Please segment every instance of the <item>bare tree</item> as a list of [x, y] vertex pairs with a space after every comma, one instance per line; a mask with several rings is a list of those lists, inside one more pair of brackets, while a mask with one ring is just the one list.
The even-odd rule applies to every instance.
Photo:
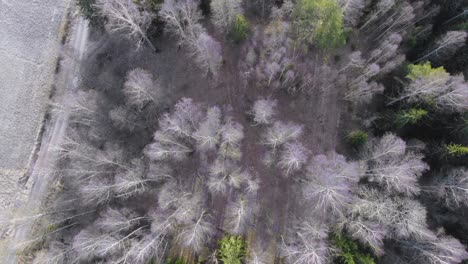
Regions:
[[461, 263], [463, 260], [468, 258], [468, 254], [465, 249], [465, 246], [456, 239], [449, 236], [443, 236], [436, 239], [428, 240], [419, 240], [405, 241], [401, 243], [401, 248], [403, 249], [411, 263], [432, 264], [454, 264]]
[[229, 233], [236, 234], [245, 234], [250, 225], [252, 225], [252, 220], [253, 216], [252, 205], [249, 204], [250, 201], [242, 197], [240, 197], [234, 201], [229, 202], [226, 207], [225, 228]]
[[241, 9], [242, 0], [213, 0], [210, 4], [211, 10], [213, 14], [212, 15], [213, 24], [222, 32], [225, 33], [229, 31], [234, 21], [236, 15], [242, 13], [242, 7]]
[[72, 249], [77, 252], [77, 256], [79, 260], [87, 262], [92, 262], [96, 258], [104, 258], [110, 255], [113, 256], [119, 256], [123, 249], [122, 239], [116, 235], [106, 234], [102, 234], [96, 230], [88, 229], [82, 229], [73, 239]]
[[272, 127], [268, 128], [263, 138], [263, 143], [268, 146], [274, 149], [280, 146], [289, 141], [296, 140], [302, 135], [303, 130], [303, 126], [295, 124], [291, 122], [287, 123], [284, 123], [280, 121], [276, 121]]
[[456, 51], [464, 45], [465, 45], [465, 41], [468, 35], [468, 33], [463, 31], [449, 31], [437, 41], [431, 51], [427, 52], [424, 56], [415, 61], [418, 62], [428, 58], [431, 60], [438, 61], [442, 58], [449, 58], [454, 55]]
[[207, 34], [205, 28], [198, 22], [201, 18], [201, 14], [198, 8], [198, 1], [194, 0], [184, 0], [180, 1], [170, 0], [166, 0], [162, 6], [160, 13], [167, 23], [167, 28], [178, 36], [179, 36], [181, 45], [188, 47], [189, 51], [194, 57], [199, 67], [207, 73], [210, 72], [216, 76], [222, 64], [222, 58], [221, 45], [209, 35]]
[[376, 4], [374, 9], [369, 15], [369, 16], [365, 22], [361, 27], [360, 30], [361, 30], [373, 24], [377, 20], [384, 16], [395, 6], [396, 2], [395, 0], [378, 0]]
[[[361, 234], [366, 240], [378, 242], [382, 241], [383, 235], [397, 239], [433, 239], [434, 235], [427, 226], [426, 215], [426, 210], [419, 202], [407, 198], [382, 196], [381, 192], [375, 189], [367, 188], [360, 188], [358, 192], [359, 197], [353, 204], [350, 211], [350, 214], [345, 222], [353, 223], [358, 226], [361, 225], [371, 225], [377, 228], [378, 233]], [[378, 252], [382, 252], [381, 243], [377, 243], [374, 245], [370, 245]], [[372, 237], [381, 233], [382, 236]], [[346, 223], [346, 228], [348, 228], [349, 223]]]
[[437, 97], [435, 101], [436, 105], [440, 110], [448, 112], [462, 112], [468, 110], [468, 83], [464, 82], [464, 78], [462, 74], [458, 76], [452, 76], [451, 80], [447, 86], [445, 87], [449, 88], [444, 93]]
[[206, 151], [215, 149], [218, 144], [220, 139], [221, 117], [221, 111], [217, 105], [208, 109], [205, 119], [200, 124], [200, 125], [193, 135], [197, 142], [197, 149], [203, 152]]
[[120, 260], [119, 259], [120, 263], [124, 263], [145, 264], [152, 259], [155, 259], [161, 262], [168, 246], [166, 239], [166, 232], [160, 232], [156, 233], [145, 234], [141, 240], [136, 241], [132, 241], [130, 248]]
[[184, 0], [180, 1], [172, 0], [168, 0], [163, 3], [160, 11], [160, 15], [166, 22], [167, 29], [177, 35], [180, 39], [181, 44], [192, 48], [195, 46], [199, 35], [205, 30], [199, 21], [202, 17], [201, 13], [198, 8], [198, 1], [194, 0]]
[[[465, 111], [468, 107], [468, 94], [466, 91], [467, 84], [464, 80], [463, 76], [451, 76], [442, 68], [430, 68], [430, 71], [426, 70], [427, 73], [418, 73], [418, 75], [411, 74], [407, 77], [411, 80], [409, 84], [405, 86], [400, 96], [391, 101], [390, 104], [403, 100], [407, 100], [409, 102], [434, 102], [437, 108], [442, 111], [450, 112]], [[414, 67], [427, 67], [427, 64], [423, 65], [418, 65]]]
[[260, 99], [256, 101], [255, 102], [251, 111], [254, 119], [253, 121], [257, 124], [263, 124], [261, 125], [272, 124], [274, 121], [274, 117], [276, 113], [275, 109], [277, 106], [277, 100], [267, 99]]
[[185, 246], [190, 247], [196, 252], [201, 252], [204, 247], [214, 233], [214, 227], [209, 221], [205, 211], [202, 211], [199, 217], [193, 222], [184, 227], [183, 231], [179, 235], [177, 239], [179, 240], [181, 244]]
[[377, 222], [365, 219], [361, 217], [357, 217], [355, 218], [346, 220], [340, 224], [347, 232], [353, 238], [359, 241], [363, 244], [370, 247], [375, 254], [379, 256], [384, 255], [384, 243], [383, 241], [387, 233], [387, 231], [383, 225]]
[[381, 84], [376, 82], [371, 82], [361, 81], [361, 82], [351, 86], [351, 90], [345, 94], [345, 99], [348, 100], [358, 103], [369, 103], [375, 94], [379, 94], [383, 93], [385, 87]]
[[371, 182], [375, 182], [385, 189], [389, 193], [395, 192], [404, 194], [409, 196], [418, 194], [420, 191], [418, 180], [424, 171], [429, 169], [428, 165], [422, 161], [425, 156], [410, 151], [406, 151], [406, 143], [401, 139], [391, 133], [385, 135], [377, 141], [371, 142], [367, 145], [367, 159], [368, 167], [365, 174]]
[[287, 143], [284, 145], [284, 149], [281, 154], [280, 162], [277, 164], [281, 167], [286, 171], [286, 176], [293, 172], [299, 171], [307, 161], [309, 154], [309, 150], [307, 149], [301, 144], [297, 142]]
[[145, 41], [152, 50], [156, 50], [147, 36], [146, 32], [155, 17], [155, 14], [139, 7], [133, 1], [123, 0], [97, 0], [95, 4], [102, 16], [106, 17], [109, 28], [111, 32], [117, 32], [122, 33], [129, 38], [135, 41], [139, 48]]
[[101, 179], [95, 179], [90, 180], [87, 184], [80, 187], [80, 192], [82, 196], [83, 203], [88, 205], [97, 204], [97, 205], [106, 203], [110, 201], [113, 197], [113, 185], [105, 180]]
[[315, 225], [308, 223], [304, 223], [290, 233], [291, 233], [285, 240], [284, 238], [281, 248], [281, 255], [285, 257], [288, 263], [301, 264], [320, 264], [327, 263], [331, 260], [332, 252], [332, 248], [327, 241], [328, 229], [322, 225]]
[[353, 197], [351, 191], [359, 180], [359, 167], [357, 163], [348, 163], [344, 156], [335, 153], [331, 153], [327, 156], [323, 155], [318, 155], [313, 158], [307, 172], [307, 180], [303, 185], [303, 193], [306, 199], [312, 202], [314, 211], [320, 212], [325, 216], [329, 214], [339, 216], [343, 216], [346, 210], [350, 205]]
[[426, 218], [427, 212], [424, 206], [422, 206], [419, 202], [409, 199], [395, 198], [391, 201], [395, 204], [390, 207], [391, 211], [389, 209], [389, 219], [381, 219], [384, 221], [388, 221], [388, 225], [392, 231], [391, 233], [397, 238], [408, 238], [412, 237], [418, 239], [431, 239], [435, 237], [428, 227]]
[[154, 80], [153, 75], [149, 71], [139, 68], [135, 68], [127, 73], [126, 79], [123, 91], [126, 96], [127, 104], [134, 106], [140, 111], [147, 103], [151, 102], [155, 102], [157, 103], [161, 101], [161, 97], [162, 89], [161, 85], [158, 80]]
[[249, 255], [246, 261], [247, 264], [264, 264], [271, 263], [271, 262], [274, 258], [268, 251], [261, 246], [259, 241], [257, 241], [254, 245], [250, 247]]
[[106, 232], [112, 233], [113, 232], [123, 232], [128, 231], [135, 228], [135, 226], [139, 224], [146, 217], [140, 217], [134, 212], [126, 208], [117, 210], [109, 207], [103, 212], [102, 212], [100, 217], [95, 223], [96, 227]]
[[364, 0], [340, 0], [339, 3], [343, 11], [344, 15], [343, 17], [346, 25], [349, 27], [354, 27], [359, 23], [364, 11], [364, 9], [366, 6], [366, 1]]
[[243, 170], [233, 162], [227, 159], [218, 159], [210, 166], [209, 171], [210, 176], [207, 183], [208, 188], [211, 192], [215, 193], [226, 194], [230, 187], [237, 189], [241, 188], [243, 185], [248, 187], [249, 183], [252, 184], [252, 179], [249, 173]]
[[127, 170], [121, 173], [116, 174], [114, 178], [115, 184], [114, 182], [113, 189], [116, 198], [127, 199], [139, 195], [147, 191], [147, 184], [153, 180], [145, 178], [146, 168], [144, 162], [140, 159], [134, 159], [131, 163]]
[[225, 157], [230, 158], [234, 160], [240, 160], [242, 154], [240, 149], [241, 145], [241, 141], [242, 141], [244, 137], [243, 127], [240, 123], [233, 121], [231, 117], [227, 117], [225, 122], [221, 128], [221, 140], [219, 150], [219, 154]]
[[206, 73], [210, 73], [216, 76], [221, 68], [223, 61], [221, 44], [208, 34], [206, 32], [202, 32], [198, 37], [196, 43], [195, 49], [193, 49], [192, 53], [198, 66]]
[[468, 170], [461, 168], [455, 168], [448, 171], [446, 176], [442, 177], [442, 175], [438, 176], [434, 181], [434, 185], [430, 188], [435, 191], [437, 197], [442, 200], [445, 204], [447, 208], [456, 210], [463, 206], [468, 207]]
[[179, 136], [188, 138], [192, 138], [192, 134], [199, 124], [201, 120], [203, 115], [199, 104], [194, 103], [192, 99], [188, 98], [182, 98], [175, 106], [175, 108], [172, 114], [165, 114], [159, 122], [160, 130]]
[[186, 158], [189, 153], [193, 152], [193, 149], [189, 146], [182, 142], [176, 137], [170, 134], [157, 131], [154, 135], [154, 142], [146, 146], [145, 150], [145, 155], [152, 160], [159, 161], [164, 161], [169, 159], [178, 160], [182, 160]]

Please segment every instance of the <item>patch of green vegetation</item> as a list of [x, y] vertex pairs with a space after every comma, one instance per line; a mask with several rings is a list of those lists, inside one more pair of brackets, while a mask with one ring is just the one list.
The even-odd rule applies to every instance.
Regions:
[[99, 15], [99, 12], [95, 6], [96, 0], [77, 0], [77, 4], [80, 10], [84, 17], [90, 21], [90, 24], [96, 27], [103, 26], [104, 19]]
[[408, 74], [405, 76], [409, 79], [414, 81], [414, 80], [431, 77], [433, 78], [449, 76], [449, 75], [444, 68], [445, 67], [432, 68], [431, 63], [427, 62], [423, 64], [409, 64], [408, 67]]
[[444, 146], [446, 154], [455, 157], [459, 157], [464, 156], [468, 154], [468, 146], [460, 145], [462, 144], [456, 144], [452, 143]]
[[347, 135], [347, 140], [353, 147], [358, 148], [366, 144], [368, 140], [368, 133], [364, 131], [360, 130], [356, 130], [351, 132]]
[[233, 23], [231, 31], [231, 35], [233, 39], [236, 43], [239, 43], [245, 40], [248, 36], [250, 32], [250, 26], [248, 21], [245, 17], [245, 16], [241, 14], [237, 14]]
[[97, 11], [95, 7], [94, 8], [95, 0], [77, 0], [77, 4], [79, 7], [81, 12], [87, 19], [91, 19], [95, 16]]
[[396, 113], [395, 119], [394, 121], [397, 128], [401, 128], [409, 124], [412, 125], [416, 124], [419, 121], [426, 116], [427, 116], [428, 112], [427, 110], [416, 108], [412, 108], [408, 110], [401, 110]]
[[312, 44], [321, 49], [336, 48], [345, 44], [345, 36], [343, 22], [343, 12], [336, 0], [298, 0], [293, 12], [294, 20], [293, 24], [295, 29], [296, 35], [300, 43], [304, 43], [308, 45]]
[[338, 259], [338, 263], [347, 264], [374, 264], [376, 263], [374, 259], [370, 254], [364, 253], [362, 248], [360, 247], [358, 243], [347, 237], [341, 234], [333, 234], [331, 240], [339, 250]]
[[[168, 257], [170, 258], [167, 258], [165, 263], [168, 264], [185, 264], [185, 262], [183, 258], [174, 258]], [[149, 264], [151, 264], [150, 262]]]
[[455, 30], [468, 30], [468, 21], [466, 22], [465, 22], [458, 24], [455, 26]]
[[241, 236], [225, 235], [219, 243], [218, 256], [219, 260], [224, 264], [239, 264], [243, 263], [243, 261], [247, 253], [247, 243], [243, 237]]

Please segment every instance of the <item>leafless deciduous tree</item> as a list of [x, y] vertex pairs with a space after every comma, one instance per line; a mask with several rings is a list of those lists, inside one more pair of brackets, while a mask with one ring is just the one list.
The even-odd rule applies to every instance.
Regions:
[[195, 58], [197, 65], [203, 70], [207, 73], [211, 73], [216, 76], [220, 69], [223, 63], [222, 50], [221, 44], [208, 34], [208, 33], [204, 32], [199, 35], [197, 39], [195, 48], [192, 52]]
[[293, 142], [291, 143], [286, 143], [283, 150], [281, 154], [279, 165], [281, 167], [286, 171], [286, 176], [293, 172], [300, 170], [307, 161], [309, 154], [309, 150], [307, 149], [301, 144], [297, 142]]
[[280, 146], [289, 141], [297, 140], [302, 134], [303, 130], [303, 126], [292, 123], [293, 122], [286, 123], [279, 121], [275, 121], [272, 127], [268, 128], [263, 138], [263, 143], [268, 146], [274, 149], [278, 148]]
[[372, 78], [389, 72], [403, 62], [405, 58], [404, 55], [398, 55], [398, 49], [402, 41], [401, 35], [397, 33], [392, 33], [387, 36], [376, 48], [371, 51], [367, 59], [363, 57], [361, 52], [359, 51], [351, 53], [345, 66], [340, 69], [340, 73], [344, 73], [348, 80], [348, 85], [349, 89], [345, 95], [345, 99], [358, 103], [366, 103], [370, 101], [375, 94], [379, 94], [383, 92], [384, 88], [382, 85], [372, 80]]
[[229, 202], [226, 208], [226, 214], [225, 221], [224, 225], [226, 230], [230, 233], [235, 234], [245, 234], [248, 229], [253, 223], [253, 206], [249, 200], [242, 197], [240, 197], [234, 201]]
[[117, 235], [103, 234], [95, 230], [89, 229], [83, 229], [73, 238], [73, 242], [72, 246], [73, 250], [77, 253], [79, 260], [87, 262], [92, 262], [96, 258], [104, 258], [108, 256], [119, 256], [123, 249], [122, 238]]
[[404, 89], [399, 97], [396, 98], [389, 103], [390, 104], [403, 100], [407, 100], [409, 102], [426, 102], [433, 101], [437, 107], [442, 111], [451, 112], [458, 112], [468, 109], [468, 99], [467, 84], [464, 80], [463, 76], [451, 76], [445, 71], [439, 71], [423, 75], [411, 80], [409, 84], [404, 86]]
[[116, 232], [124, 232], [128, 231], [132, 229], [142, 221], [145, 217], [140, 217], [134, 212], [130, 210], [125, 208], [121, 209], [116, 209], [108, 207], [105, 211], [101, 213], [101, 217], [95, 222], [96, 227], [97, 227], [105, 232], [111, 233]]
[[183, 246], [190, 247], [196, 252], [200, 252], [206, 245], [210, 238], [214, 232], [214, 227], [209, 220], [207, 215], [205, 211], [202, 211], [200, 215], [196, 220], [189, 224], [184, 227], [183, 231], [179, 234], [178, 239]]
[[430, 264], [454, 264], [461, 263], [463, 260], [468, 258], [468, 254], [466, 251], [465, 246], [456, 239], [449, 236], [443, 236], [430, 240], [416, 240], [406, 241], [400, 244], [408, 259], [411, 263]]
[[170, 0], [166, 0], [162, 6], [160, 13], [167, 23], [167, 28], [179, 37], [181, 45], [188, 47], [189, 51], [194, 57], [199, 67], [207, 73], [210, 72], [214, 75], [217, 75], [222, 63], [222, 58], [221, 45], [207, 33], [204, 27], [200, 24], [201, 14], [198, 8], [198, 1], [194, 0], [184, 0], [180, 1]]
[[212, 19], [213, 23], [221, 32], [225, 33], [229, 31], [234, 21], [236, 15], [242, 13], [242, 9], [241, 7], [242, 1], [238, 0], [214, 0], [210, 3], [212, 14]]
[[328, 156], [324, 155], [318, 155], [313, 158], [307, 172], [307, 181], [303, 185], [303, 193], [306, 199], [312, 202], [314, 211], [322, 213], [325, 216], [330, 215], [343, 216], [347, 208], [349, 207], [353, 197], [351, 191], [359, 180], [359, 167], [357, 163], [347, 162], [344, 156], [331, 152]]
[[463, 31], [449, 31], [444, 35], [436, 42], [434, 47], [428, 52], [423, 56], [416, 61], [417, 62], [427, 59], [429, 59], [433, 61], [438, 62], [442, 59], [449, 58], [454, 55], [457, 50], [463, 46], [468, 35], [468, 33]]
[[193, 133], [198, 126], [202, 118], [202, 112], [198, 104], [193, 103], [192, 99], [184, 98], [176, 104], [175, 109], [172, 114], [165, 114], [159, 122], [160, 129], [154, 133], [153, 143], [147, 146], [145, 150], [145, 153], [150, 159], [160, 161], [170, 159], [181, 160], [194, 150], [192, 145], [190, 142], [193, 138]]
[[194, 47], [199, 35], [206, 30], [199, 23], [199, 21], [202, 17], [201, 13], [198, 8], [198, 1], [194, 0], [186, 0], [180, 1], [172, 0], [168, 0], [163, 3], [159, 14], [163, 17], [167, 24], [166, 26], [168, 30], [172, 32], [180, 38], [180, 44], [190, 47]]
[[253, 116], [253, 120], [255, 123], [260, 125], [271, 124], [273, 123], [275, 114], [276, 114], [277, 100], [267, 99], [260, 99], [255, 102], [251, 112]]
[[350, 233], [355, 235], [357, 239], [369, 244], [377, 254], [383, 253], [383, 237], [389, 237], [399, 240], [403, 239], [434, 239], [434, 235], [427, 226], [426, 215], [426, 210], [419, 202], [407, 198], [383, 196], [380, 191], [370, 188], [360, 188], [358, 192], [358, 199], [356, 199], [351, 208], [350, 213], [344, 221], [344, 225]]
[[320, 264], [327, 263], [330, 261], [333, 249], [327, 242], [328, 230], [324, 225], [307, 223], [307, 221], [291, 231], [289, 236], [285, 239], [283, 241], [281, 248], [281, 255], [285, 257], [288, 263], [295, 264]]
[[214, 150], [219, 143], [220, 139], [221, 120], [222, 114], [220, 109], [216, 106], [209, 108], [205, 117], [193, 135], [197, 142], [197, 149], [203, 152], [210, 150]]
[[411, 151], [406, 151], [406, 144], [403, 140], [392, 134], [386, 134], [383, 137], [367, 146], [367, 160], [368, 166], [366, 175], [371, 182], [376, 182], [388, 192], [391, 193], [395, 192], [410, 196], [420, 193], [420, 188], [418, 183], [418, 179], [424, 171], [429, 169], [428, 165], [422, 161], [423, 155], [417, 154]]
[[340, 222], [340, 227], [344, 227], [348, 234], [353, 238], [372, 249], [373, 252], [378, 256], [384, 255], [384, 243], [383, 241], [387, 233], [387, 231], [383, 225], [375, 221], [368, 220], [361, 217], [355, 217], [357, 218], [349, 219], [341, 223]]
[[191, 138], [193, 131], [197, 128], [202, 117], [202, 112], [200, 106], [196, 103], [194, 103], [192, 99], [188, 98], [182, 98], [175, 106], [175, 108], [172, 114], [167, 114], [163, 116], [159, 123], [161, 131], [168, 132], [177, 136]]
[[442, 200], [445, 204], [447, 208], [456, 210], [463, 206], [468, 206], [468, 170], [461, 168], [455, 168], [448, 171], [444, 177], [441, 175], [437, 177], [434, 181], [434, 185], [431, 187], [435, 192], [438, 198]]
[[354, 27], [359, 23], [364, 11], [364, 9], [366, 6], [366, 1], [364, 0], [339, 0], [339, 3], [343, 11], [344, 15], [343, 17], [346, 25], [349, 27]]
[[105, 180], [101, 179], [91, 179], [87, 184], [82, 186], [80, 189], [81, 194], [83, 198], [83, 203], [88, 205], [95, 204], [104, 204], [110, 201], [113, 197], [113, 185]]
[[218, 159], [210, 166], [209, 171], [210, 176], [207, 183], [208, 188], [212, 193], [226, 194], [229, 188], [239, 189], [243, 187], [248, 191], [256, 191], [258, 188], [258, 184], [247, 171], [242, 171], [242, 169], [232, 161], [227, 159]]
[[128, 169], [123, 172], [115, 174], [114, 181], [113, 190], [116, 197], [122, 199], [127, 199], [139, 195], [143, 193], [147, 190], [147, 184], [153, 180], [145, 178], [145, 174], [146, 170], [144, 163], [141, 159], [134, 159], [128, 167]]
[[126, 263], [145, 264], [152, 259], [155, 259], [161, 262], [163, 258], [168, 245], [166, 239], [166, 235], [163, 231], [162, 233], [155, 233], [145, 234], [142, 239], [132, 241], [130, 245], [129, 249], [125, 254], [119, 261], [121, 263]]
[[182, 160], [186, 158], [189, 153], [193, 152], [193, 149], [188, 145], [182, 142], [176, 137], [168, 133], [157, 131], [154, 135], [154, 142], [145, 148], [145, 155], [147, 156], [152, 160], [159, 161], [163, 161], [171, 159], [176, 160]]
[[221, 138], [219, 150], [219, 154], [225, 157], [230, 158], [234, 160], [240, 160], [241, 156], [241, 152], [240, 145], [244, 135], [243, 127], [239, 122], [233, 121], [231, 117], [227, 117], [225, 122], [221, 128]]
[[271, 263], [271, 262], [274, 258], [267, 250], [262, 247], [258, 241], [257, 241], [254, 246], [252, 246], [247, 259], [246, 262], [248, 264], [266, 264]]
[[148, 102], [152, 102], [159, 103], [161, 100], [162, 87], [158, 80], [154, 80], [153, 75], [146, 70], [140, 68], [136, 68], [128, 72], [126, 78], [123, 91], [126, 96], [127, 104], [134, 106], [140, 111]]
[[123, 0], [97, 0], [95, 5], [103, 16], [107, 18], [107, 22], [111, 32], [117, 32], [122, 33], [137, 43], [137, 47], [141, 46], [143, 42], [146, 42], [151, 49], [156, 50], [147, 36], [146, 32], [156, 15], [150, 11], [145, 10], [138, 6], [133, 1]]
[[255, 70], [257, 79], [260, 84], [266, 87], [276, 89], [283, 89], [289, 92], [295, 92], [301, 88], [299, 84], [299, 74], [291, 66], [295, 64], [294, 60], [293, 43], [288, 34], [290, 27], [290, 23], [285, 21], [281, 15], [272, 18], [272, 20], [263, 31], [263, 45], [260, 47], [259, 60]]

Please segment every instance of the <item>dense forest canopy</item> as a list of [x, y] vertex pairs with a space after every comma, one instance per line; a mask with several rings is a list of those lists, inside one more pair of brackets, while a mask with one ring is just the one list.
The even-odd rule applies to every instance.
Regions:
[[54, 115], [69, 110], [69, 123], [63, 143], [57, 147], [50, 193], [40, 210], [23, 210], [10, 217], [14, 225], [33, 220], [35, 228], [29, 238], [18, 246], [18, 255], [32, 263], [197, 263], [252, 264], [275, 263], [308, 264], [344, 263], [348, 264], [397, 263], [444, 264], [468, 263], [468, 168], [468, 32], [468, 1], [464, 0], [150, 0], [77, 0], [77, 6], [90, 22], [92, 42], [101, 44], [81, 62], [80, 88], [69, 95], [70, 101], [54, 104]]

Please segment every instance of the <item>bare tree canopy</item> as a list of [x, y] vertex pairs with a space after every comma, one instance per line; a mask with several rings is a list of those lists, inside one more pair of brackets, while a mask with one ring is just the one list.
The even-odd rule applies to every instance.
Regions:
[[375, 182], [390, 193], [395, 192], [410, 196], [418, 194], [420, 190], [418, 179], [424, 171], [429, 169], [428, 165], [422, 161], [424, 156], [405, 149], [407, 149], [406, 144], [401, 138], [389, 133], [377, 140], [368, 144], [366, 156], [368, 167], [365, 174], [371, 182]]
[[148, 37], [146, 32], [155, 17], [155, 14], [149, 11], [142, 9], [136, 5], [133, 1], [125, 0], [97, 0], [95, 5], [103, 16], [107, 18], [108, 25], [111, 32], [118, 32], [123, 34], [136, 42], [138, 48], [145, 42], [149, 45], [151, 49], [155, 50], [155, 49]]
[[221, 32], [225, 33], [229, 31], [234, 21], [236, 15], [242, 13], [241, 5], [243, 1], [237, 0], [214, 0], [210, 2], [211, 11], [213, 12], [212, 19], [213, 23]]
[[154, 80], [153, 75], [145, 69], [137, 68], [132, 70], [127, 73], [126, 80], [123, 91], [126, 96], [127, 103], [132, 106], [134, 106], [140, 111], [147, 103], [152, 102], [157, 103], [161, 102], [161, 98], [162, 88], [158, 80]]
[[353, 197], [351, 191], [359, 180], [360, 172], [358, 164], [351, 162], [347, 162], [344, 156], [331, 152], [328, 156], [324, 155], [318, 155], [312, 158], [310, 165], [307, 170], [307, 180], [303, 187], [303, 193], [306, 199], [310, 201], [313, 205], [313, 210], [326, 216], [329, 215], [343, 216], [348, 208], [351, 204]]

